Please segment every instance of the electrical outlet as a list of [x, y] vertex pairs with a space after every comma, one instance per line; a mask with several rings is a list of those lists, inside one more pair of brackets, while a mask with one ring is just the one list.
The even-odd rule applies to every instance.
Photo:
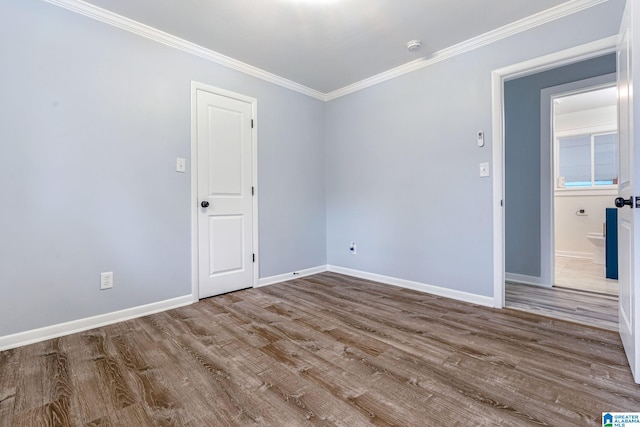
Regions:
[[104, 272], [100, 274], [100, 288], [101, 290], [113, 288], [113, 272]]
[[355, 242], [351, 242], [349, 248], [350, 253], [354, 255], [357, 254], [357, 249], [356, 244]]

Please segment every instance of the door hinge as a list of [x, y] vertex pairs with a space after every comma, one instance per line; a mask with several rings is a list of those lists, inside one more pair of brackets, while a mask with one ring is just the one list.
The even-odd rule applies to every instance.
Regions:
[[251, 190], [252, 194], [252, 196], [255, 195], [255, 188], [252, 186]]
[[251, 119], [251, 127], [253, 130], [254, 126], [254, 119]]
[[256, 263], [255, 262], [255, 254], [252, 254], [252, 262]]
[[500, 206], [503, 207], [504, 207], [504, 200], [501, 200], [500, 202]]

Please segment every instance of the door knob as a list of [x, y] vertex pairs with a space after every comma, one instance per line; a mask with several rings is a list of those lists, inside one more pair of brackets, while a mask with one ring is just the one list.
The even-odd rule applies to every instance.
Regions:
[[631, 196], [629, 199], [625, 199], [621, 197], [619, 197], [615, 199], [615, 205], [617, 208], [621, 208], [627, 205], [633, 208], [633, 199]]
[[210, 207], [209, 206], [209, 202], [207, 201], [202, 201], [201, 203], [201, 207], [204, 208]]

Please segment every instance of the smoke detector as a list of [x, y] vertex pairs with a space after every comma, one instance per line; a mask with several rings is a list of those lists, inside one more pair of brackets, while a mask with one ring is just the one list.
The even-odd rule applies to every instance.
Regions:
[[414, 52], [420, 49], [421, 47], [421, 41], [419, 40], [412, 40], [407, 43], [407, 47], [408, 51], [413, 52]]

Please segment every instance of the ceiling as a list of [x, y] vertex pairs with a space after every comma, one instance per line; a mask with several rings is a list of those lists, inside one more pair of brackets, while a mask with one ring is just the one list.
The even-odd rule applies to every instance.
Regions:
[[617, 106], [617, 89], [615, 85], [610, 87], [604, 88], [556, 98], [554, 102], [555, 103], [554, 114], [567, 114], [581, 111], [608, 107]]
[[[561, 0], [267, 0], [86, 0], [86, 2], [142, 23], [323, 93], [328, 93], [423, 57], [427, 57], [443, 49], [568, 1]], [[422, 40], [422, 49], [410, 53], [406, 48], [407, 42], [414, 39]]]

